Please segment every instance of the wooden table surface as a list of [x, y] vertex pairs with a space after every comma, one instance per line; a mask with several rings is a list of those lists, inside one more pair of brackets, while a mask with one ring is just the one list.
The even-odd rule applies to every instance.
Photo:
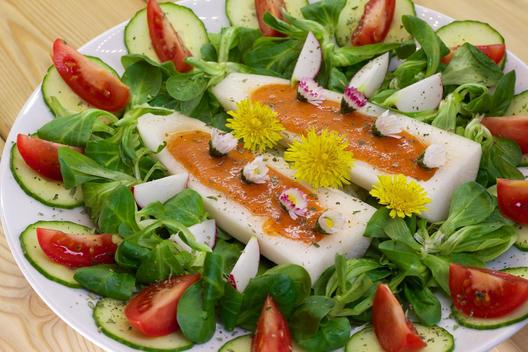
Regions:
[[[60, 35], [76, 48], [95, 36], [130, 17], [145, 4], [142, 0], [0, 0], [0, 151], [20, 108], [40, 81], [50, 62], [49, 54], [52, 41]], [[92, 352], [101, 350], [72, 329], [54, 315], [33, 291], [15, 264], [4, 237], [0, 235], [0, 352], [63, 351]], [[528, 10], [528, 0], [415, 0], [416, 3], [435, 9], [457, 19], [475, 19], [491, 23], [504, 35], [509, 49], [528, 63], [528, 47], [525, 43], [528, 32], [527, 14]], [[528, 352], [528, 326], [512, 338], [496, 348], [492, 352]]]

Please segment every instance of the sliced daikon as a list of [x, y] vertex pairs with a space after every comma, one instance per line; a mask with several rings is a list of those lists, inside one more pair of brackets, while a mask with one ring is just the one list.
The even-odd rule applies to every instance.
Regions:
[[316, 76], [319, 71], [322, 61], [322, 54], [319, 42], [312, 32], [309, 32], [307, 36], [304, 44], [294, 69], [292, 76], [292, 82], [297, 82], [303, 79], [307, 78], [312, 79]]
[[188, 173], [183, 173], [169, 176], [159, 179], [139, 184], [133, 187], [133, 191], [134, 197], [138, 205], [143, 208], [156, 201], [163, 203], [176, 195], [186, 187], [188, 180]]
[[239, 292], [243, 292], [247, 286], [250, 280], [256, 276], [258, 271], [260, 256], [258, 241], [256, 237], [252, 237], [248, 242], [229, 275], [229, 280]]

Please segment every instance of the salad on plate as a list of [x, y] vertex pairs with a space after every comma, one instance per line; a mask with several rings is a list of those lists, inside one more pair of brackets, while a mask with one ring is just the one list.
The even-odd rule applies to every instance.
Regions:
[[528, 267], [491, 268], [488, 263], [510, 251], [528, 251], [528, 180], [524, 180], [528, 163], [528, 92], [515, 93], [516, 71], [503, 72], [508, 57], [504, 39], [490, 24], [474, 21], [455, 21], [436, 30], [417, 16], [412, 0], [324, 0], [310, 4], [305, 0], [226, 0], [225, 11], [231, 25], [211, 34], [189, 7], [150, 0], [127, 24], [123, 38], [128, 52], [121, 57], [122, 76], [99, 58], [82, 54], [59, 38], [52, 44], [52, 63], [41, 84], [42, 97], [54, 118], [29, 134], [18, 134], [10, 155], [11, 172], [23, 192], [49, 207], [69, 209], [84, 207], [94, 226], [50, 219], [29, 224], [19, 237], [25, 259], [46, 278], [71, 288], [88, 290], [99, 297], [92, 314], [100, 332], [130, 347], [148, 351], [179, 351], [207, 344], [219, 330], [234, 334], [219, 351], [428, 351], [449, 352], [457, 348], [454, 330], [439, 326], [445, 319], [470, 329], [496, 329], [528, 319]]

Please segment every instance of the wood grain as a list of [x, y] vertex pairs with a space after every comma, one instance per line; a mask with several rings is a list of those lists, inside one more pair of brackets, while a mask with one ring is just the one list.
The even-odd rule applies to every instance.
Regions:
[[[60, 36], [75, 46], [79, 46], [104, 31], [128, 18], [145, 4], [140, 0], [0, 0], [0, 137], [5, 139], [18, 112], [29, 95], [38, 84], [50, 63], [49, 56], [50, 45], [55, 38]], [[101, 352], [101, 350], [78, 334], [53, 314], [33, 291], [16, 266], [6, 243], [4, 236], [0, 235], [0, 352], [65, 352], [69, 351], [84, 352]], [[528, 27], [525, 16], [528, 11], [528, 0], [414, 0], [419, 4], [435, 9], [457, 19], [476, 19], [491, 23], [505, 36], [509, 49], [528, 62], [528, 47], [524, 42]], [[494, 349], [493, 352], [528, 352], [528, 327], [511, 339]], [[4, 143], [0, 139], [0, 151]]]

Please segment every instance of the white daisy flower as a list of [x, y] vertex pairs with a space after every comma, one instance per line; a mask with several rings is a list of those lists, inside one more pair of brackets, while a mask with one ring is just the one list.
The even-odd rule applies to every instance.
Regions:
[[421, 159], [421, 164], [427, 168], [438, 168], [446, 164], [446, 151], [444, 145], [440, 144], [431, 144], [425, 150]]
[[285, 209], [293, 220], [297, 219], [300, 216], [306, 216], [307, 211], [308, 201], [306, 196], [303, 192], [296, 188], [289, 188], [280, 193], [279, 200]]
[[245, 165], [242, 171], [242, 178], [245, 182], [249, 183], [262, 184], [266, 182], [269, 178], [268, 174], [269, 170], [262, 156], [257, 156], [254, 160], [250, 162]]
[[388, 110], [383, 113], [376, 119], [373, 130], [373, 133], [378, 136], [383, 136], [395, 138], [399, 139], [401, 136], [397, 135], [403, 131], [400, 120]]
[[341, 213], [331, 210], [327, 210], [321, 214], [318, 219], [318, 224], [320, 228], [324, 233], [328, 234], [332, 234], [338, 232], [344, 227], [345, 220]]
[[213, 128], [211, 135], [211, 140], [209, 143], [210, 150], [210, 154], [215, 157], [219, 157], [223, 156], [227, 154], [232, 150], [236, 148], [238, 144], [238, 140], [230, 133], [224, 133], [217, 129]]
[[349, 86], [345, 88], [345, 90], [341, 102], [341, 113], [345, 113], [354, 111], [366, 105], [368, 101], [365, 95], [353, 86]]
[[298, 84], [297, 92], [297, 96], [299, 100], [308, 102], [309, 103], [318, 106], [324, 101], [323, 90], [313, 79], [305, 78], [300, 80]]

